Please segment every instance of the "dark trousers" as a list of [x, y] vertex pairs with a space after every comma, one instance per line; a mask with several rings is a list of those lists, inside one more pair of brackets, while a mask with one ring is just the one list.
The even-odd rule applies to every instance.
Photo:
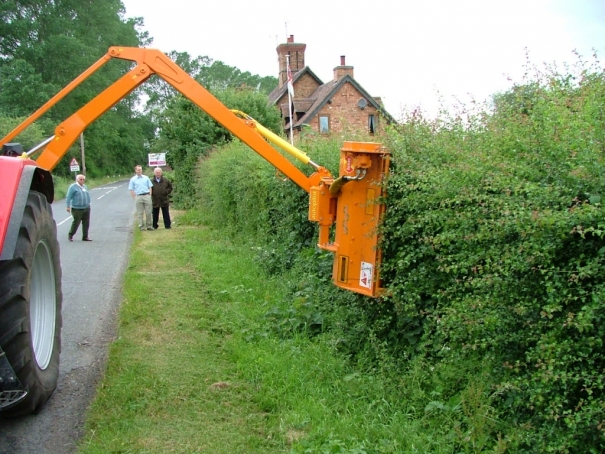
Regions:
[[80, 209], [72, 208], [71, 213], [73, 217], [73, 221], [71, 227], [69, 231], [69, 238], [73, 237], [77, 231], [82, 222], [82, 228], [83, 238], [88, 238], [89, 227], [90, 221], [90, 216], [91, 210], [89, 206], [88, 208], [84, 209]]
[[159, 214], [160, 209], [161, 209], [165, 229], [171, 227], [171, 223], [168, 205], [163, 207], [153, 207], [152, 212], [153, 226], [156, 230], [158, 228]]

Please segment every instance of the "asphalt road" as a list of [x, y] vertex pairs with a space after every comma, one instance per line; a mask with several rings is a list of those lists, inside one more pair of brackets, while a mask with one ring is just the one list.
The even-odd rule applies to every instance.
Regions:
[[66, 211], [65, 200], [55, 201], [52, 206], [57, 226], [61, 254], [63, 305], [62, 351], [60, 362], [60, 376], [57, 390], [40, 413], [16, 419], [0, 419], [0, 454], [66, 454], [74, 452], [76, 444], [83, 433], [84, 413], [94, 395], [96, 386], [104, 371], [108, 344], [114, 339], [116, 314], [121, 301], [122, 276], [127, 264], [134, 223], [134, 202], [127, 188], [126, 180], [91, 190], [92, 208], [89, 236], [93, 242], [81, 242], [81, 226], [72, 243], [66, 238], [73, 218]]

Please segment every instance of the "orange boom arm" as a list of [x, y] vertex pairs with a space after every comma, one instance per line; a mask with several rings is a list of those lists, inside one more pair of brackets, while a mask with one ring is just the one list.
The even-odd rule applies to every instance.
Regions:
[[[243, 113], [230, 110], [162, 52], [154, 49], [119, 47], [111, 47], [106, 54], [0, 141], [0, 146], [9, 142], [112, 58], [134, 61], [136, 66], [56, 127], [54, 136], [49, 140], [36, 160], [38, 166], [51, 172], [84, 129], [154, 74], [160, 77], [204, 111], [310, 195], [309, 220], [319, 223], [319, 236], [318, 247], [335, 253], [333, 279], [336, 286], [371, 296], [379, 296], [381, 288], [379, 274], [380, 253], [378, 246], [377, 226], [385, 208], [378, 202], [382, 196], [382, 180], [388, 169], [388, 152], [378, 143], [346, 142], [341, 151], [340, 176], [335, 180], [328, 170], [312, 162], [302, 153]], [[315, 170], [310, 176], [306, 175], [272, 146], [270, 141], [302, 161], [313, 166]]]

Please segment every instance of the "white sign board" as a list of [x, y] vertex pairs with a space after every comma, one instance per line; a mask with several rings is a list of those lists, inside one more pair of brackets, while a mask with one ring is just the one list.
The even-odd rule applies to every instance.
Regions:
[[76, 172], [80, 171], [80, 168], [78, 163], [76, 159], [75, 158], [71, 158], [73, 159], [70, 162], [70, 172]]
[[148, 154], [148, 159], [149, 165], [150, 167], [165, 166], [166, 164], [166, 153], [152, 153]]

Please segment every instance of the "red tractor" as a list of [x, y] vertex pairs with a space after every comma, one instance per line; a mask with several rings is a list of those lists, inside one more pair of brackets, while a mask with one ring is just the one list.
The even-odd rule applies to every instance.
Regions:
[[[0, 141], [0, 185], [3, 195], [0, 201], [0, 415], [16, 416], [40, 410], [58, 385], [62, 296], [59, 248], [51, 205], [55, 196], [51, 172], [86, 127], [153, 75], [159, 76], [208, 114], [309, 194], [309, 220], [319, 223], [318, 247], [334, 253], [333, 280], [336, 286], [370, 296], [377, 296], [381, 289], [379, 274], [380, 253], [376, 229], [385, 207], [378, 202], [382, 194], [381, 184], [389, 164], [388, 152], [378, 143], [346, 142], [341, 150], [340, 176], [334, 179], [329, 171], [311, 161], [306, 155], [241, 112], [230, 110], [160, 51], [151, 49], [112, 47], [106, 54]], [[56, 127], [54, 136], [27, 153], [13, 140], [24, 130], [105, 63], [115, 58], [133, 61], [136, 66], [67, 119]], [[309, 177], [274, 147], [269, 142], [314, 168]], [[35, 161], [28, 157], [41, 150]]]

